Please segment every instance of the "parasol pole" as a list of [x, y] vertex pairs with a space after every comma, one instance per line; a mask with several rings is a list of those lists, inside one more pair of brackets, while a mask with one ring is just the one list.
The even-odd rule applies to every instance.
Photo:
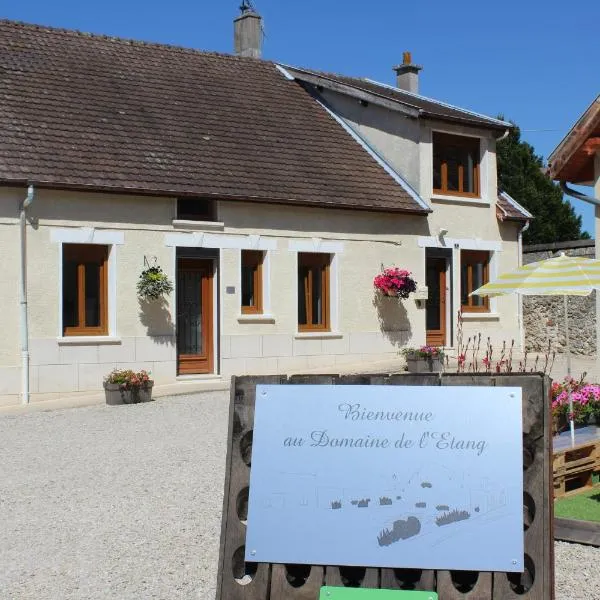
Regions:
[[[563, 295], [564, 305], [565, 331], [566, 350], [567, 358], [567, 375], [570, 380], [571, 377], [571, 359], [569, 335], [568, 312], [568, 307], [567, 294]], [[575, 446], [575, 432], [573, 416], [573, 403], [570, 388], [568, 388], [569, 410], [569, 418], [571, 441], [572, 448]]]

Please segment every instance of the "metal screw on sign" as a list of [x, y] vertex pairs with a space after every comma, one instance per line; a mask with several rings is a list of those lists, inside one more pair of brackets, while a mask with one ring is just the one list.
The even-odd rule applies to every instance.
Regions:
[[511, 393], [510, 396], [512, 398], [516, 397], [515, 396], [515, 394]]
[[256, 555], [256, 550], [252, 550], [251, 553], [252, 556]]
[[513, 559], [512, 562], [513, 565], [516, 565], [517, 564], [517, 560]]

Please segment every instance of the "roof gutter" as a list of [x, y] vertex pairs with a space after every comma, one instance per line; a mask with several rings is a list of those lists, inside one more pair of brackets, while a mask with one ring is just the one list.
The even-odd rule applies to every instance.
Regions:
[[571, 188], [564, 182], [560, 182], [560, 186], [562, 190], [565, 194], [580, 200], [587, 202], [596, 206], [600, 206], [600, 199], [581, 193]]
[[26, 197], [21, 204], [19, 213], [20, 235], [20, 284], [19, 289], [21, 344], [21, 359], [22, 363], [21, 374], [21, 400], [22, 404], [29, 404], [30, 399], [29, 378], [29, 366], [30, 362], [29, 347], [28, 318], [27, 291], [27, 270], [26, 247], [26, 232], [27, 218], [26, 213], [34, 198], [34, 186], [29, 184]]

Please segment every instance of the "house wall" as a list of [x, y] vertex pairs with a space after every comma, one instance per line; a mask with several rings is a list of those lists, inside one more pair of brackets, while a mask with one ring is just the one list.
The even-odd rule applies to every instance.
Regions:
[[[174, 279], [176, 245], [220, 248], [218, 284], [219, 310], [217, 364], [222, 375], [289, 371], [318, 366], [334, 368], [336, 364], [395, 357], [401, 344], [424, 342], [424, 312], [414, 301], [373, 303], [372, 279], [382, 265], [405, 264], [414, 271], [417, 278], [423, 280], [423, 253], [414, 234], [428, 234], [426, 217], [222, 202], [218, 214], [224, 226], [174, 227], [176, 199], [57, 191], [36, 189], [35, 199], [28, 212], [30, 222], [27, 228], [30, 355], [30, 385], [32, 394], [100, 390], [103, 376], [115, 367], [151, 370], [157, 385], [176, 381], [176, 362], [174, 297], [164, 304], [143, 305], [137, 300], [135, 287], [145, 259], [155, 257], [170, 278]], [[109, 311], [115, 322], [105, 338], [62, 338], [61, 333], [61, 242], [110, 243], [109, 278], [115, 297], [109, 296]], [[20, 389], [18, 286], [19, 227], [16, 217], [25, 189], [0, 189], [0, 246], [4, 255], [16, 258], [5, 266], [6, 284], [0, 286], [3, 309], [0, 316], [4, 334], [0, 340], [0, 403], [16, 403]], [[333, 331], [322, 335], [297, 334], [297, 250], [326, 251], [335, 256], [332, 271], [335, 301]], [[269, 244], [270, 279], [270, 318], [252, 321], [240, 314], [240, 249], [255, 243]], [[236, 288], [233, 294], [226, 293], [227, 288]]]
[[[412, 299], [400, 303], [392, 300], [375, 301], [371, 280], [381, 267], [394, 265], [410, 269], [421, 286], [424, 282], [426, 248], [450, 247], [453, 259], [451, 294], [455, 311], [460, 293], [460, 249], [492, 249], [492, 275], [518, 266], [518, 224], [497, 222], [495, 211], [495, 160], [493, 138], [484, 141], [483, 194], [478, 202], [434, 197], [431, 191], [431, 123], [420, 127], [421, 145], [416, 147], [416, 129], [404, 117], [367, 107], [369, 118], [355, 124], [387, 160], [412, 179], [434, 211], [428, 217], [313, 208], [290, 207], [228, 201], [219, 203], [219, 224], [175, 225], [176, 201], [172, 198], [38, 190], [29, 211], [31, 221], [27, 228], [29, 309], [32, 394], [100, 390], [103, 376], [116, 367], [151, 370], [157, 385], [176, 382], [176, 360], [174, 296], [163, 303], [139, 304], [135, 287], [145, 259], [155, 258], [172, 280], [175, 276], [176, 247], [218, 248], [216, 343], [215, 367], [221, 375], [299, 371], [316, 367], [333, 370], [341, 365], [396, 357], [400, 346], [425, 343], [425, 309]], [[110, 243], [109, 274], [111, 330], [105, 339], [62, 338], [60, 328], [61, 286], [61, 242], [75, 241], [82, 243]], [[26, 189], [1, 188], [0, 193], [0, 250], [15, 260], [5, 261], [4, 284], [0, 286], [0, 325], [5, 335], [0, 340], [0, 403], [17, 403], [20, 383], [19, 314], [18, 301], [19, 247], [18, 208]], [[332, 331], [324, 334], [302, 334], [297, 331], [297, 251], [327, 252], [332, 255]], [[254, 319], [240, 314], [240, 260], [242, 248], [268, 250], [267, 315]], [[484, 339], [489, 335], [496, 346], [519, 335], [517, 299], [508, 297], [492, 301], [490, 314], [467, 315], [464, 325], [465, 338], [481, 332]], [[359, 119], [362, 108], [345, 100], [346, 117]], [[441, 227], [449, 231], [442, 239], [438, 234]]]
[[[460, 286], [460, 249], [493, 249], [491, 275], [517, 268], [519, 259], [518, 232], [521, 225], [513, 223], [499, 223], [496, 214], [497, 189], [496, 140], [492, 132], [488, 130], [429, 120], [417, 120], [375, 105], [363, 106], [358, 100], [325, 89], [321, 94], [328, 104], [374, 149], [393, 166], [430, 206], [433, 212], [428, 216], [429, 239], [421, 241], [423, 247], [452, 247], [452, 271], [453, 290], [449, 291], [453, 301], [453, 313], [451, 317], [454, 331], [448, 331], [449, 337], [455, 336]], [[479, 199], [463, 198], [434, 194], [432, 185], [433, 161], [432, 135], [436, 131], [478, 137], [481, 145], [480, 178], [481, 195]], [[509, 345], [514, 338], [516, 345], [521, 343], [518, 300], [515, 296], [491, 300], [490, 314], [474, 313], [464, 315], [463, 331], [466, 338], [482, 333], [483, 338], [490, 336], [494, 344], [501, 345], [505, 340]], [[441, 228], [449, 230], [444, 241], [436, 238]]]
[[406, 179], [409, 184], [416, 190], [420, 190], [420, 165], [419, 144], [421, 135], [419, 122], [415, 119], [404, 116], [399, 112], [395, 112], [373, 104], [364, 107], [357, 99], [324, 89], [321, 94], [330, 107], [340, 116], [380, 154], [385, 157], [391, 166]]

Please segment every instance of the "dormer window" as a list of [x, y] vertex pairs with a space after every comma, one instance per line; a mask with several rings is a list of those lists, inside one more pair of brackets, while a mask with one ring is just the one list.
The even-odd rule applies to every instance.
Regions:
[[177, 203], [177, 220], [202, 221], [206, 222], [216, 221], [216, 204], [214, 200], [202, 198], [178, 198]]
[[480, 143], [479, 138], [467, 137], [443, 133], [433, 132], [433, 190], [435, 194], [475, 197], [480, 197]]

